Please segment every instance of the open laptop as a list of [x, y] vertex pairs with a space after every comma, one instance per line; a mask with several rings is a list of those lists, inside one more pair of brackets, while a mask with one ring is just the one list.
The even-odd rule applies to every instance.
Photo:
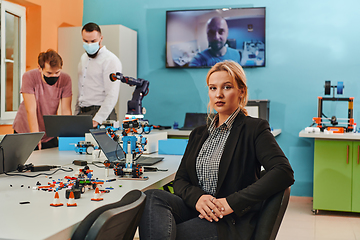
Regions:
[[18, 166], [24, 164], [39, 142], [44, 134], [44, 132], [37, 132], [35, 133], [25, 133], [9, 134], [5, 135], [3, 139], [1, 140], [0, 145], [3, 149], [0, 149], [0, 174], [4, 172], [3, 166], [5, 166], [5, 172], [11, 172], [17, 170]]
[[207, 118], [208, 114], [206, 113], [186, 113], [185, 117], [184, 126], [178, 129], [181, 130], [192, 130], [199, 126], [206, 125]]
[[[123, 150], [119, 143], [111, 139], [107, 134], [107, 133], [106, 129], [91, 129], [90, 131], [92, 135], [104, 153], [107, 158], [110, 162], [117, 161], [124, 161], [125, 163], [125, 155]], [[143, 166], [150, 166], [154, 164], [163, 160], [163, 157], [150, 157], [140, 156], [135, 162]]]
[[88, 115], [45, 115], [43, 116], [45, 127], [46, 135], [49, 137], [84, 137], [86, 133], [90, 132], [88, 130], [93, 128], [92, 120], [92, 116]]

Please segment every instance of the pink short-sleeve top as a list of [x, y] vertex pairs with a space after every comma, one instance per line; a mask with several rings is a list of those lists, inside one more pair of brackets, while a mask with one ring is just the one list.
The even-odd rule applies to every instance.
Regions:
[[[22, 78], [22, 84], [21, 88], [20, 93], [34, 94], [36, 100], [37, 110], [36, 108], [39, 130], [45, 132], [45, 128], [43, 119], [43, 115], [56, 115], [60, 103], [60, 99], [70, 97], [72, 96], [72, 88], [71, 79], [69, 75], [61, 71], [58, 81], [53, 85], [48, 84], [42, 80], [40, 71], [36, 68], [25, 73]], [[25, 133], [30, 132], [29, 123], [28, 125], [27, 115], [25, 107], [24, 102], [22, 102], [19, 107], [17, 114], [13, 123], [13, 128], [16, 132], [21, 133]], [[45, 134], [41, 141], [46, 142], [52, 139]]]

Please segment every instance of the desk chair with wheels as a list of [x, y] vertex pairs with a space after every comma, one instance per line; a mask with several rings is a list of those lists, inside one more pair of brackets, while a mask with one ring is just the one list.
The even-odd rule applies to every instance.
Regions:
[[254, 234], [254, 240], [275, 240], [279, 229], [289, 201], [290, 191], [291, 187], [284, 190], [277, 193], [265, 200], [262, 206], [258, 220]]
[[95, 240], [105, 239], [109, 240], [113, 239], [122, 240], [132, 240], [144, 209], [146, 195], [138, 190], [132, 190], [125, 195], [120, 201], [110, 204], [105, 205], [96, 209], [86, 216], [76, 229], [72, 236], [72, 240]]

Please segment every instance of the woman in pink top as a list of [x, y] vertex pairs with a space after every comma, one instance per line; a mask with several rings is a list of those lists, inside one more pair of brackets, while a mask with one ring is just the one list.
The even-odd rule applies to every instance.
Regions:
[[[43, 115], [54, 115], [58, 114], [63, 115], [71, 115], [72, 86], [70, 77], [68, 74], [61, 72], [63, 62], [61, 56], [55, 51], [50, 49], [45, 52], [40, 53], [38, 57], [38, 69], [34, 69], [27, 72], [23, 75], [22, 80], [21, 92], [24, 100], [20, 105], [13, 124], [14, 133], [21, 133], [45, 131]], [[38, 145], [38, 149], [42, 149], [59, 146], [58, 145], [57, 139], [49, 137], [45, 134]]]

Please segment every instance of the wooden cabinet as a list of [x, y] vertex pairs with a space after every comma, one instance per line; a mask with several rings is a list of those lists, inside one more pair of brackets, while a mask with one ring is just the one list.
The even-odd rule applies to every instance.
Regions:
[[314, 160], [314, 183], [313, 206], [315, 210], [345, 211], [350, 212], [360, 212], [360, 164], [359, 160], [360, 148], [360, 141], [325, 140], [319, 139], [315, 139]]

